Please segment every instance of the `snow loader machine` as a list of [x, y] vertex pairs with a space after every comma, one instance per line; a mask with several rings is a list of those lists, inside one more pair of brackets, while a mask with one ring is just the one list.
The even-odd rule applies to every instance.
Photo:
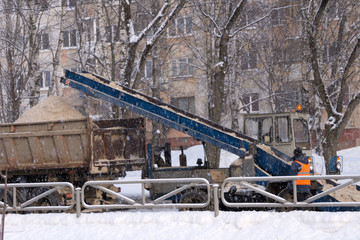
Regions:
[[[143, 170], [143, 178], [157, 179], [178, 178], [205, 178], [212, 184], [220, 184], [228, 177], [267, 176], [288, 176], [290, 165], [290, 157], [295, 147], [300, 147], [307, 155], [311, 157], [311, 146], [306, 114], [299, 112], [276, 114], [248, 115], [244, 118], [244, 133], [237, 132], [153, 98], [134, 90], [114, 83], [100, 76], [88, 72], [76, 73], [65, 69], [65, 75], [60, 81], [66, 85], [79, 90], [94, 98], [98, 98], [127, 109], [146, 118], [157, 122], [191, 136], [205, 145], [210, 144], [239, 156], [237, 160], [227, 168], [220, 168], [209, 163], [206, 158], [198, 161], [196, 166], [186, 166], [184, 153], [180, 157], [180, 164], [172, 167], [169, 143], [162, 147], [146, 144], [147, 163]], [[269, 200], [253, 191], [240, 189], [236, 186], [229, 186], [229, 191], [224, 196], [231, 201], [260, 202]], [[182, 193], [170, 200], [178, 202], [202, 202], [206, 191], [200, 186]], [[147, 186], [152, 198], [162, 196], [170, 191], [181, 187], [175, 184], [161, 184], [152, 183]], [[266, 181], [255, 183], [268, 189], [271, 193], [277, 194], [286, 186], [287, 182], [278, 182], [272, 183]], [[320, 186], [316, 183], [312, 191], [320, 191]], [[163, 150], [165, 161], [161, 156], [159, 149]]]

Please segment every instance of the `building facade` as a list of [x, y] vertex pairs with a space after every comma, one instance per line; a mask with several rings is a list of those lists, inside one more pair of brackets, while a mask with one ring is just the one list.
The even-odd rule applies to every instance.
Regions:
[[[261, 113], [293, 111], [299, 103], [311, 114], [315, 111], [312, 72], [309, 68], [303, 17], [305, 1], [278, 0], [268, 1], [249, 1], [231, 30], [227, 56], [228, 63], [224, 85], [224, 95], [221, 125], [242, 130], [242, 115], [250, 113]], [[40, 99], [52, 94], [70, 96], [77, 95], [80, 99], [82, 94], [60, 85], [59, 80], [65, 69], [94, 72], [122, 85], [124, 71], [127, 60], [129, 43], [150, 26], [149, 30], [137, 49], [139, 58], [149, 42], [161, 27], [161, 22], [151, 25], [165, 1], [149, 0], [131, 4], [131, 27], [125, 24], [128, 17], [124, 10], [124, 2], [119, 0], [33, 0], [37, 26], [36, 30], [38, 54], [36, 73], [39, 79]], [[141, 80], [137, 89], [160, 100], [206, 118], [212, 103], [210, 99], [214, 91], [211, 86], [211, 80], [217, 65], [215, 54], [218, 43], [216, 29], [220, 31], [231, 11], [231, 6], [227, 2], [212, 1], [201, 3], [197, 1], [188, 1], [179, 13], [169, 21], [167, 26], [147, 56], [144, 68], [140, 70]], [[359, 136], [360, 122], [359, 111], [356, 109], [341, 139], [340, 148], [360, 145]], [[334, 63], [339, 49], [335, 44], [337, 35], [324, 37], [319, 61], [324, 66], [330, 66]], [[113, 116], [114, 108], [107, 103], [96, 100], [88, 100], [85, 111], [91, 118], [108, 118]], [[199, 143], [190, 137], [171, 129], [161, 129], [164, 138], [171, 142], [175, 148], [181, 145], [188, 146]], [[333, 34], [338, 27], [343, 9], [336, 1], [335, 5], [329, 7], [327, 20], [334, 29]], [[355, 75], [349, 83], [347, 95], [344, 99], [344, 106], [358, 89], [359, 76]], [[351, 22], [356, 25], [357, 16], [351, 15], [354, 9], [348, 9], [350, 18], [355, 18], [349, 22], [345, 29], [351, 33]], [[23, 97], [21, 111], [29, 107], [29, 98]], [[325, 123], [326, 116], [322, 110], [322, 127]], [[149, 139], [157, 129], [150, 129], [148, 135]], [[16, 16], [16, 6], [11, 6], [15, 9], [9, 15]], [[172, 8], [178, 1], [168, 1]], [[4, 1], [4, 10], [8, 7]]]

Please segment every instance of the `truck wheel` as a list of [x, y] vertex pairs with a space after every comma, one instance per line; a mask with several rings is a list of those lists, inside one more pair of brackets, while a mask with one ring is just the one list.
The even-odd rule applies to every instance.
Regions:
[[[13, 199], [14, 201], [13, 195], [13, 191], [12, 189], [8, 189], [7, 192], [7, 205], [11, 207], [14, 207], [14, 204]], [[16, 193], [16, 205], [18, 205], [23, 202], [23, 199], [21, 194], [19, 190], [17, 190]], [[1, 191], [0, 189], [0, 201], [3, 202], [5, 201], [4, 192], [3, 188]]]
[[[193, 189], [189, 191], [187, 191], [182, 195], [180, 199], [180, 203], [190, 203], [188, 204], [195, 203], [206, 203], [207, 199], [207, 195], [203, 190], [197, 189]], [[208, 208], [208, 207], [204, 208], [183, 208], [180, 210], [188, 210], [192, 211], [196, 210], [200, 211], [209, 209]]]
[[[60, 199], [59, 194], [55, 193], [50, 194], [40, 199], [32, 205], [35, 206], [59, 206], [61, 202], [59, 199]], [[35, 189], [28, 194], [30, 194], [29, 199], [32, 198], [33, 198], [47, 191], [49, 189], [43, 188], [39, 188]], [[51, 211], [45, 210], [40, 210], [38, 211], [33, 211], [36, 213], [46, 213]]]

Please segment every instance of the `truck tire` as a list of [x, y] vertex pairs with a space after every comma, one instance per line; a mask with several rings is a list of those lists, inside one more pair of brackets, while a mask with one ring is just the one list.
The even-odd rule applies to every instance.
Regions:
[[[6, 201], [8, 206], [11, 207], [15, 207], [14, 204], [13, 199], [14, 201], [13, 195], [13, 191], [12, 189], [8, 189], [7, 192], [7, 197]], [[18, 205], [23, 202], [23, 200], [21, 192], [18, 189], [16, 192], [16, 205]], [[3, 202], [5, 201], [4, 193], [4, 189], [1, 189], [0, 192], [0, 201]]]
[[[197, 189], [192, 189], [188, 191], [187, 191], [183, 194], [182, 195], [180, 199], [180, 203], [206, 203], [207, 199], [207, 195], [203, 190]], [[181, 210], [185, 210], [196, 211], [194, 210], [200, 211], [207, 210], [210, 208], [208, 207], [204, 208], [182, 208]]]
[[[50, 194], [40, 199], [32, 205], [35, 206], [59, 206], [60, 204], [61, 203], [59, 194], [55, 193]], [[33, 198], [45, 192], [50, 189], [44, 188], [36, 188], [29, 192], [29, 199], [32, 198]], [[51, 212], [46, 210], [42, 210], [40, 211], [34, 211], [34, 212], [38, 213], [42, 212], [41, 213]]]

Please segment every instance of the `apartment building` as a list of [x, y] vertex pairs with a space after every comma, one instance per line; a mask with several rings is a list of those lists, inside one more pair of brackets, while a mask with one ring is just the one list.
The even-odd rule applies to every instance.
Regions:
[[[313, 90], [312, 83], [313, 76], [307, 61], [308, 51], [304, 45], [304, 26], [300, 15], [304, 8], [302, 1], [280, 0], [268, 1], [250, 1], [233, 28], [237, 33], [232, 36], [229, 42], [228, 66], [225, 79], [222, 118], [222, 124], [228, 127], [238, 126], [241, 131], [242, 114], [293, 111], [298, 104], [302, 104], [305, 110], [311, 112], [316, 107], [312, 103]], [[46, 97], [49, 93], [70, 96], [77, 95], [80, 99], [82, 94], [58, 84], [64, 68], [76, 71], [86, 70], [96, 73], [121, 84], [127, 55], [125, 16], [119, 0], [41, 0], [35, 1], [38, 20], [37, 36], [39, 52], [39, 70], [41, 98]], [[175, 18], [173, 18], [157, 43], [148, 54], [138, 90], [203, 117], [208, 117], [208, 109], [211, 104], [209, 100], [212, 93], [210, 80], [216, 64], [213, 60], [211, 51], [217, 48], [217, 34], [212, 30], [217, 23], [221, 26], [225, 21], [228, 7], [225, 3], [214, 1], [213, 5], [199, 4], [195, 1], [189, 1]], [[133, 30], [137, 35], [147, 27], [162, 6], [162, 1], [149, 1], [134, 2], [131, 6]], [[340, 148], [360, 145], [360, 130], [359, 109], [353, 115], [342, 137], [344, 145]], [[108, 103], [89, 99], [87, 114], [94, 118], [107, 118], [112, 116], [113, 109]], [[182, 133], [167, 128], [165, 134], [174, 146], [195, 144], [196, 141]], [[322, 65], [330, 65], [336, 54], [335, 35], [333, 41], [322, 43], [321, 61]], [[329, 19], [335, 26], [340, 23], [341, 6], [337, 3], [329, 8]], [[344, 100], [345, 106], [354, 92], [358, 91], [359, 77], [355, 76], [348, 88], [348, 93]], [[138, 48], [139, 53], [160, 26], [155, 24]], [[204, 13], [210, 6], [217, 17], [213, 22]], [[322, 127], [327, 116], [323, 112]], [[23, 106], [28, 107], [26, 98]]]

